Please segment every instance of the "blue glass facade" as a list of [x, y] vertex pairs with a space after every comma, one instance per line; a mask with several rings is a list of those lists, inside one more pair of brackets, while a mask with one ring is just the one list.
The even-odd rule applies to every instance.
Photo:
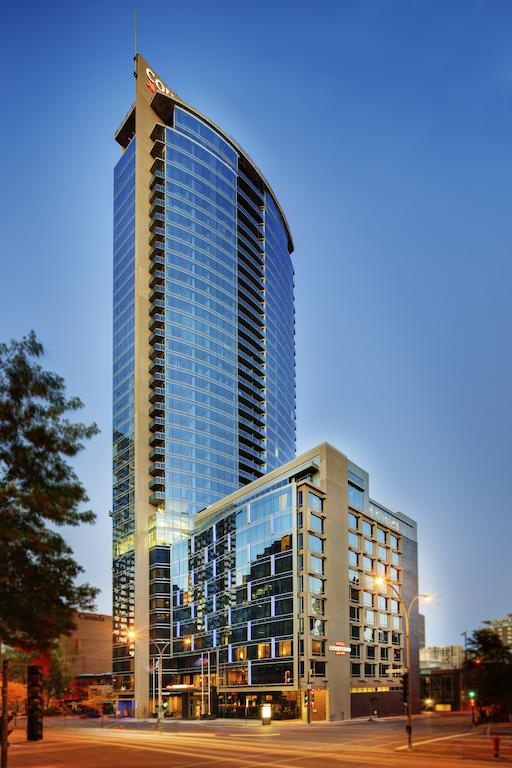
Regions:
[[[210, 659], [210, 674], [215, 676], [217, 688], [224, 690], [216, 706], [221, 716], [240, 715], [240, 705], [229, 692], [245, 686], [283, 686], [290, 691], [276, 695], [274, 716], [297, 717], [299, 710], [299, 697], [293, 689], [293, 656], [297, 640], [296, 607], [296, 560], [295, 485], [281, 481], [271, 488], [250, 493], [203, 523], [199, 522], [190, 538], [173, 544], [171, 548], [158, 546], [161, 532], [155, 531], [155, 546], [151, 553], [150, 589], [153, 624], [152, 637], [161, 641], [173, 640], [165, 655], [164, 685], [177, 684], [180, 690], [196, 691], [187, 715], [185, 700], [170, 700], [171, 707], [181, 706], [177, 714], [183, 716], [197, 716], [201, 703], [199, 695], [201, 660]], [[249, 715], [260, 714], [256, 702]]]
[[[133, 620], [134, 610], [134, 541], [135, 519], [134, 496], [134, 355], [134, 287], [135, 265], [135, 138], [116, 165], [114, 173], [113, 312], [113, 505], [112, 509], [113, 527], [113, 598], [114, 610], [113, 623], [114, 643], [118, 643]], [[121, 676], [127, 675], [126, 686], [134, 685], [131, 679], [132, 663], [127, 648], [122, 646], [114, 665], [114, 671]]]
[[115, 136], [125, 151], [114, 173], [114, 293], [113, 554], [114, 670], [117, 690], [129, 692], [146, 684], [140, 671], [150, 660], [135, 664], [135, 649], [128, 632], [141, 624], [150, 635], [161, 628], [161, 612], [150, 609], [149, 572], [155, 548], [169, 547], [192, 540], [197, 512], [295, 457], [295, 370], [293, 277], [291, 237], [282, 211], [263, 177], [240, 147], [218, 128], [174, 96], [137, 57], [136, 102]]
[[165, 130], [166, 186], [165, 212], [166, 226], [165, 250], [166, 266], [165, 298], [166, 309], [166, 508], [176, 514], [192, 515], [199, 509], [238, 488], [237, 439], [237, 333], [236, 288], [237, 259], [236, 244], [236, 153], [212, 131], [178, 108], [175, 112], [174, 128]]
[[182, 107], [174, 105], [170, 126], [155, 126], [152, 174], [151, 248], [152, 378], [150, 384], [157, 392], [153, 398], [151, 491], [150, 501], [165, 518], [171, 542], [191, 529], [194, 513], [293, 457], [295, 450], [295, 371], [293, 277], [286, 223], [263, 180], [248, 161], [221, 133]]

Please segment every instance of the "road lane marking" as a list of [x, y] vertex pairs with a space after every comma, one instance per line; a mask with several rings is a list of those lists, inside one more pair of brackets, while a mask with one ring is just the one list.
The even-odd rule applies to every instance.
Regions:
[[[419, 746], [430, 743], [453, 739], [459, 739], [463, 737], [468, 737], [472, 735], [465, 732], [459, 732], [461, 733], [452, 734], [447, 736], [439, 737], [417, 742], [414, 742], [413, 747]], [[408, 745], [405, 745], [395, 748], [395, 751], [399, 751], [408, 749]]]

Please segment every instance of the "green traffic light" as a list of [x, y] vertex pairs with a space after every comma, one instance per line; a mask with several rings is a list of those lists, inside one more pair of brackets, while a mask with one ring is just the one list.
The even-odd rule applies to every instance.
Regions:
[[468, 695], [470, 699], [474, 699], [476, 696], [476, 692], [474, 691], [470, 691], [469, 690]]

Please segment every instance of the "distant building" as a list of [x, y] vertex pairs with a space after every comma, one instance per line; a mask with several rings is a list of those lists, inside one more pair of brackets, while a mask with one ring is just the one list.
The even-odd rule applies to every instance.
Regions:
[[420, 648], [419, 654], [420, 656], [420, 666], [422, 670], [427, 669], [453, 670], [462, 668], [464, 660], [464, 648], [460, 645], [448, 645], [446, 646], [433, 646]]
[[463, 698], [463, 682], [461, 669], [425, 669], [422, 664], [421, 675], [421, 696], [423, 709], [429, 711], [457, 711], [464, 709]]
[[112, 671], [112, 616], [96, 613], [80, 612], [75, 615], [76, 630], [70, 636], [64, 638], [65, 649], [70, 661], [71, 671], [73, 678], [83, 675], [103, 675]]
[[418, 613], [418, 640], [419, 648], [421, 649], [425, 647], [425, 617], [422, 613]]
[[499, 635], [504, 645], [505, 645], [512, 649], [512, 613], [510, 613], [501, 618], [492, 619], [482, 622]]

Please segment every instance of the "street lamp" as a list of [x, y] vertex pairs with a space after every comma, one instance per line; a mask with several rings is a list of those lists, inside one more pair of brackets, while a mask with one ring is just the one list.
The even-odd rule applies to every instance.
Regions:
[[157, 727], [159, 731], [162, 731], [162, 679], [163, 657], [166, 650], [172, 646], [172, 640], [161, 643], [152, 639], [148, 636], [140, 635], [134, 630], [129, 630], [127, 634], [129, 640], [134, 641], [137, 639], [143, 639], [148, 641], [156, 647], [159, 655], [158, 682], [158, 700], [157, 723]]
[[[385, 586], [390, 587], [402, 609], [405, 626], [406, 665], [405, 667], [408, 680], [408, 686], [410, 686], [410, 672], [411, 668], [410, 659], [410, 614], [413, 604], [421, 599], [423, 599], [428, 602], [432, 600], [432, 595], [428, 594], [416, 594], [410, 601], [407, 606], [404, 602], [397, 587], [390, 581], [381, 576], [375, 576], [373, 579], [375, 585], [380, 587]], [[408, 723], [407, 727], [408, 739], [408, 749], [412, 750], [412, 715], [410, 689], [409, 689], [407, 704], [407, 713]]]

